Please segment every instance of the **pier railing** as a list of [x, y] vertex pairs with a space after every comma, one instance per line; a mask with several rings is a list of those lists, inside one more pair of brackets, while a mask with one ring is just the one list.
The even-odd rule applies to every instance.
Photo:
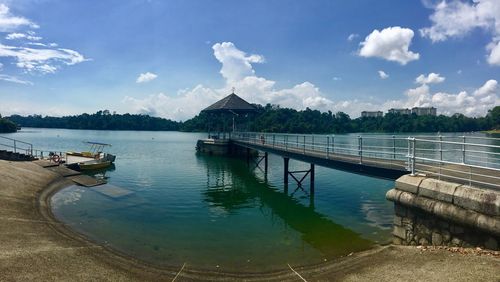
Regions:
[[388, 168], [408, 171], [412, 174], [424, 174], [432, 177], [441, 178], [460, 183], [491, 188], [500, 189], [500, 138], [492, 138], [472, 136], [435, 136], [423, 135], [411, 137], [398, 136], [362, 135], [357, 136], [349, 135], [322, 135], [288, 134], [245, 132], [234, 132], [231, 136], [232, 140], [251, 144], [262, 147], [272, 148], [291, 153], [298, 153], [320, 158], [342, 160], [348, 162], [371, 166]]

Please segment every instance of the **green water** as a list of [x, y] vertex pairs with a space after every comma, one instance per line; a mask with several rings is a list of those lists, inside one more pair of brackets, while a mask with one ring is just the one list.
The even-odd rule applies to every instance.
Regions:
[[[63, 189], [52, 198], [53, 211], [56, 217], [77, 231], [100, 243], [108, 245], [121, 252], [151, 263], [162, 265], [179, 265], [185, 262], [194, 268], [239, 272], [266, 271], [286, 268], [288, 263], [295, 265], [315, 264], [357, 251], [368, 249], [374, 244], [389, 241], [393, 216], [393, 205], [385, 199], [385, 193], [395, 185], [393, 181], [364, 176], [320, 167], [316, 168], [316, 195], [311, 199], [308, 183], [301, 190], [292, 181], [286, 194], [283, 188], [283, 161], [279, 156], [270, 155], [268, 179], [259, 168], [248, 167], [244, 159], [198, 155], [195, 151], [196, 139], [205, 138], [204, 134], [168, 132], [101, 131], [49, 129], [24, 129], [8, 136], [33, 143], [36, 148], [62, 151], [87, 149], [82, 140], [100, 141], [113, 144], [109, 152], [118, 155], [114, 168], [96, 176], [106, 177], [109, 183], [133, 191], [131, 195], [120, 198], [112, 198], [99, 193], [99, 187], [89, 188], [74, 186]], [[308, 165], [291, 159], [291, 169], [306, 169]]]

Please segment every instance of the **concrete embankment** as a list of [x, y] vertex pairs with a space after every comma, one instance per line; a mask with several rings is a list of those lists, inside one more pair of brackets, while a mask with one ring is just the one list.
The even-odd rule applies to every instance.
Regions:
[[[0, 281], [104, 281], [172, 281], [181, 269], [181, 265], [166, 269], [159, 269], [128, 258], [88, 241], [83, 237], [71, 231], [53, 218], [48, 202], [52, 194], [63, 186], [73, 184], [60, 175], [30, 162], [15, 162], [0, 161]], [[493, 281], [500, 277], [500, 257], [490, 254], [475, 254], [463, 255], [440, 249], [424, 250], [411, 247], [386, 246], [373, 249], [315, 267], [292, 267], [308, 281], [328, 281], [335, 280], [358, 281]], [[232, 274], [217, 272], [201, 272], [194, 269], [187, 262], [181, 273], [177, 276], [176, 281], [214, 280], [248, 280], [282, 281], [287, 280], [299, 281], [297, 274], [289, 269], [284, 262], [284, 270], [274, 273], [248, 274]]]

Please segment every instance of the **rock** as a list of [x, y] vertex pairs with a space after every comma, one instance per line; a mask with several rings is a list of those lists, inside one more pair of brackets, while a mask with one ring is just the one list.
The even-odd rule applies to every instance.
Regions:
[[394, 225], [401, 226], [402, 226], [402, 217], [395, 215], [394, 218]]
[[492, 250], [497, 250], [499, 249], [497, 240], [492, 237], [489, 237], [487, 241], [484, 244], [485, 248]]
[[400, 238], [395, 236], [393, 236], [393, 244], [398, 245], [404, 245], [404, 241]]
[[451, 236], [450, 232], [449, 232], [445, 230], [444, 229], [441, 233], [443, 240], [444, 243], [446, 243], [450, 241], [451, 240]]
[[400, 238], [404, 240], [407, 238], [406, 233], [406, 229], [402, 227], [398, 226], [394, 226], [393, 231], [393, 235]]
[[423, 246], [428, 246], [429, 244], [428, 240], [424, 238], [422, 238], [419, 240], [419, 244]]
[[453, 234], [463, 234], [464, 232], [464, 228], [461, 227], [456, 225], [452, 225], [450, 229]]
[[455, 239], [454, 237], [451, 241], [451, 245], [454, 246], [458, 247], [461, 246], [461, 242], [462, 244], [461, 240], [455, 237]]
[[441, 235], [442, 234], [436, 233], [438, 232], [433, 232], [432, 235], [432, 245], [437, 246], [442, 245], [443, 241], [443, 239]]

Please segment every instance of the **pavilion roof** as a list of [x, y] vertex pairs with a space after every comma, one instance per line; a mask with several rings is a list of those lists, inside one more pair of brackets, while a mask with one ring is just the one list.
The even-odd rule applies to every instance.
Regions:
[[203, 112], [220, 113], [224, 112], [241, 113], [246, 113], [253, 112], [257, 111], [257, 108], [240, 97], [233, 93], [216, 102], [203, 110]]

